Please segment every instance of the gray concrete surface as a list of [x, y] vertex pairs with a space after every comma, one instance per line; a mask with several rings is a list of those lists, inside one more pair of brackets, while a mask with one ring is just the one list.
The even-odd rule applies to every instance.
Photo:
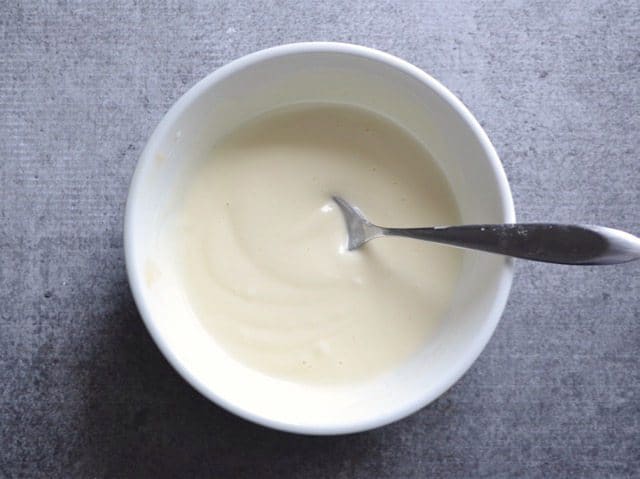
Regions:
[[267, 430], [234, 417], [199, 396], [167, 364], [142, 326], [125, 279], [121, 234], [124, 202], [130, 176], [146, 139], [169, 106], [197, 80], [229, 60], [264, 47], [301, 40], [338, 40], [368, 45], [396, 54], [428, 71], [459, 95], [483, 124], [501, 156], [512, 185], [519, 219], [602, 223], [640, 233], [640, 4], [636, 1], [371, 2], [367, 1], [126, 2], [102, 1], [15, 2], [3, 0], [0, 11], [0, 477], [301, 477], [305, 478], [640, 477], [640, 264], [603, 268], [579, 268], [519, 263], [510, 302], [494, 338], [473, 368], [440, 400], [404, 421], [368, 433], [334, 438], [301, 437]]

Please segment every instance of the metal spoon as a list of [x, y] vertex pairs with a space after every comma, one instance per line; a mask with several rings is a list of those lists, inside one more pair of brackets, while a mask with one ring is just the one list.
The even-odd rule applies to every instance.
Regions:
[[375, 225], [368, 221], [360, 210], [340, 197], [332, 197], [340, 208], [345, 219], [348, 235], [347, 250], [355, 250], [372, 239], [384, 236], [399, 236], [446, 244], [463, 248], [478, 250], [531, 260], [554, 263], [577, 265], [600, 265], [622, 263], [640, 259], [640, 238], [622, 231], [602, 226], [551, 224], [540, 223], [528, 224], [493, 224], [413, 228], [388, 228]]

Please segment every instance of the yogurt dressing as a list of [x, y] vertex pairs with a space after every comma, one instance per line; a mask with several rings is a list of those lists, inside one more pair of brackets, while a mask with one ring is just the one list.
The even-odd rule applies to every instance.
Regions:
[[330, 197], [336, 193], [361, 208], [373, 222], [389, 226], [414, 226], [458, 224], [458, 210], [448, 182], [425, 148], [414, 138], [392, 122], [362, 109], [337, 105], [305, 104], [265, 114], [239, 127], [215, 146], [210, 155], [196, 166], [186, 178], [182, 195], [176, 202], [174, 219], [159, 238], [171, 251], [173, 272], [191, 309], [214, 341], [236, 360], [257, 371], [283, 379], [317, 383], [333, 383], [363, 380], [395, 366], [428, 343], [447, 309], [460, 271], [462, 252], [454, 248], [399, 238], [376, 239], [355, 252], [345, 252], [346, 232], [341, 213]]

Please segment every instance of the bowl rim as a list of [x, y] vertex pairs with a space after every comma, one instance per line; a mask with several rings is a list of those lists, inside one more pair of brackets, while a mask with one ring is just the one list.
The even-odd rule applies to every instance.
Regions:
[[173, 104], [154, 130], [140, 156], [131, 180], [126, 202], [123, 233], [123, 241], [126, 272], [135, 303], [147, 329], [163, 355], [171, 365], [188, 383], [209, 400], [240, 417], [266, 427], [293, 433], [313, 435], [332, 435], [354, 433], [372, 429], [392, 423], [406, 417], [424, 407], [442, 395], [466, 373], [479, 356], [491, 338], [502, 316], [512, 284], [514, 260], [507, 257], [502, 268], [492, 306], [481, 329], [474, 339], [468, 353], [438, 386], [412, 400], [402, 402], [400, 406], [367, 420], [350, 421], [337, 425], [327, 425], [292, 423], [271, 418], [238, 406], [220, 396], [211, 388], [190, 372], [188, 367], [178, 359], [156, 325], [151, 313], [143, 285], [143, 273], [134, 267], [135, 225], [133, 221], [134, 204], [140, 195], [144, 166], [153, 161], [153, 152], [185, 109], [214, 84], [251, 64], [287, 55], [313, 53], [337, 53], [361, 57], [386, 64], [410, 76], [432, 90], [450, 105], [476, 137], [484, 152], [495, 178], [501, 205], [503, 222], [515, 223], [515, 211], [510, 187], [501, 162], [486, 133], [464, 104], [450, 91], [426, 72], [404, 60], [387, 53], [371, 48], [347, 43], [331, 42], [302, 42], [271, 47], [241, 57], [217, 69], [196, 83]]

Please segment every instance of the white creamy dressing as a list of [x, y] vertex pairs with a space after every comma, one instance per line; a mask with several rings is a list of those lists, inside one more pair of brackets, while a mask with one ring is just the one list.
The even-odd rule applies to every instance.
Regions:
[[177, 200], [173, 220], [160, 239], [174, 250], [172, 267], [193, 311], [214, 340], [236, 360], [266, 374], [293, 381], [331, 383], [365, 379], [397, 365], [427, 343], [449, 305], [461, 266], [461, 250], [402, 238], [377, 239], [355, 252], [345, 252], [346, 232], [341, 213], [330, 197], [336, 193], [361, 208], [372, 222], [391, 227], [459, 224], [458, 209], [445, 177], [423, 146], [405, 131], [389, 121], [364, 110], [338, 105], [305, 104], [265, 114], [233, 131], [187, 176], [183, 196]]

